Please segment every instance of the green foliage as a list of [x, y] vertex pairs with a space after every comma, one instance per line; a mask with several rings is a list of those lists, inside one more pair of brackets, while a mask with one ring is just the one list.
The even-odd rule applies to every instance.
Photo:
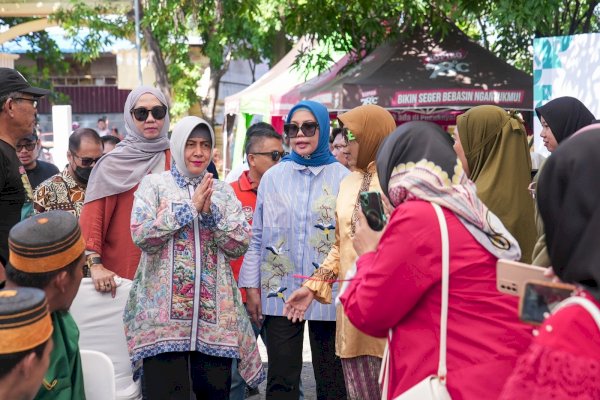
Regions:
[[[305, 37], [319, 45], [302, 51], [296, 64], [305, 71], [316, 69], [321, 72], [332, 65], [332, 52], [350, 53], [351, 62], [357, 62], [387, 40], [396, 40], [414, 28], [424, 25], [443, 31], [453, 23], [496, 55], [521, 69], [530, 71], [532, 66], [531, 44], [534, 37], [571, 34], [600, 31], [598, 0], [460, 0], [456, 2], [416, 0], [208, 0], [199, 2], [191, 0], [141, 0], [141, 24], [145, 39], [144, 46], [160, 53], [173, 102], [171, 109], [176, 116], [184, 113], [199, 100], [206, 104], [214, 99], [197, 99], [197, 83], [205, 67], [190, 57], [188, 39], [194, 35], [202, 41], [202, 52], [208, 59], [213, 90], [232, 59], [247, 59], [257, 62], [266, 59], [276, 60], [289, 43]], [[103, 46], [110, 46], [115, 38], [134, 38], [133, 10], [116, 8], [109, 2], [92, 6], [82, 0], [72, 0], [71, 7], [56, 13], [52, 18], [60, 24], [74, 40], [78, 52], [73, 56], [83, 64], [98, 57]], [[64, 74], [68, 67], [62, 59], [58, 48], [44, 31], [24, 36], [35, 49], [26, 55], [36, 60], [36, 71], [26, 71], [31, 78], [41, 76], [35, 83], [48, 87], [51, 74]], [[5, 24], [12, 26], [26, 19], [6, 18]], [[82, 38], [77, 37], [84, 27], [88, 33]]]
[[[35, 86], [52, 89], [52, 76], [64, 74], [68, 71], [69, 65], [63, 58], [63, 56], [56, 42], [44, 31], [33, 32], [15, 39], [17, 43], [28, 49], [22, 57], [26, 57], [34, 61], [34, 65], [30, 67], [18, 67], [19, 71]], [[3, 18], [1, 21], [3, 25], [11, 27], [34, 20], [34, 18]], [[61, 93], [52, 92], [49, 96], [50, 100], [58, 104], [65, 103], [69, 98]]]
[[[72, 0], [70, 10], [61, 9], [51, 16], [50, 19], [58, 23], [66, 32], [66, 36], [72, 40], [76, 51], [74, 54], [74, 59], [81, 63], [87, 63], [99, 57], [103, 48], [112, 46], [115, 38], [123, 38], [131, 36], [134, 28], [133, 24], [126, 16], [123, 9], [112, 8], [106, 5], [97, 5], [94, 7], [89, 7], [84, 1]], [[81, 30], [87, 27], [85, 36], [80, 36]]]
[[521, 69], [531, 73], [532, 65], [532, 41], [534, 37], [557, 36], [594, 32], [600, 31], [600, 23], [598, 5], [600, 1], [590, 0], [531, 0], [525, 1], [505, 0], [495, 0], [477, 1], [463, 0], [448, 8], [441, 0], [440, 11], [453, 21], [461, 21], [460, 27], [467, 30], [471, 37], [475, 37], [481, 40], [485, 47], [501, 58]]

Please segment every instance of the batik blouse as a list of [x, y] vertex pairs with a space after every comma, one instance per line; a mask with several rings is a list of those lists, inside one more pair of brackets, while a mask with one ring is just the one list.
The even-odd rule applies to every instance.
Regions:
[[241, 375], [249, 385], [255, 386], [264, 379], [264, 372], [254, 335], [229, 264], [229, 258], [239, 257], [247, 249], [250, 231], [240, 205], [230, 185], [214, 179], [210, 214], [198, 213], [190, 200], [200, 178], [192, 182], [181, 175], [173, 164], [171, 171], [145, 176], [136, 192], [131, 217], [131, 230], [134, 243], [143, 250], [124, 315], [124, 321], [129, 351], [137, 379], [142, 359], [166, 352], [179, 352], [198, 351], [208, 355], [241, 359], [239, 366]]

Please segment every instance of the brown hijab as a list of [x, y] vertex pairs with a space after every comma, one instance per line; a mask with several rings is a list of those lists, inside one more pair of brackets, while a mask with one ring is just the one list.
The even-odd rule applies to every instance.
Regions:
[[380, 145], [387, 136], [396, 129], [395, 120], [389, 112], [380, 106], [374, 105], [364, 105], [355, 108], [337, 117], [354, 135], [359, 145], [357, 168], [366, 172], [369, 164], [375, 161], [376, 155]]
[[491, 211], [498, 216], [510, 233], [517, 239], [522, 251], [522, 261], [530, 263], [533, 249], [537, 236], [534, 219], [534, 202], [527, 189], [531, 179], [531, 160], [525, 130], [520, 120], [497, 106], [486, 105], [474, 107], [457, 118], [457, 127], [461, 143], [464, 150], [470, 172], [470, 179], [476, 184], [478, 196]]

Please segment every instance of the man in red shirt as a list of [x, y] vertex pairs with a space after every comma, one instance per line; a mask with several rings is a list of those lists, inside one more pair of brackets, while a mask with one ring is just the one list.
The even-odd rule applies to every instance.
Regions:
[[[260, 123], [252, 126], [248, 129], [245, 152], [250, 170], [243, 172], [237, 181], [231, 183], [237, 197], [240, 201], [248, 223], [251, 224], [257, 198], [257, 192], [260, 181], [264, 173], [270, 168], [279, 162], [282, 157], [286, 155], [283, 148], [282, 137], [268, 124]], [[230, 400], [245, 399], [245, 383], [237, 371], [235, 361], [232, 370], [232, 385], [230, 393]], [[243, 256], [230, 262], [234, 276], [237, 282], [243, 260]], [[246, 303], [246, 295], [245, 290], [241, 288], [242, 301]], [[260, 329], [253, 325], [256, 335], [260, 334]]]

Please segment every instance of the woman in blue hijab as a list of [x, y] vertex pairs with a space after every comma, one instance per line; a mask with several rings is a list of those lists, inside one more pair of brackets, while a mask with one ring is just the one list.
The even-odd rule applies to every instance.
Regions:
[[[265, 327], [267, 338], [268, 365], [267, 398], [298, 400], [302, 363], [302, 346], [305, 320], [293, 323], [284, 316], [283, 311], [287, 296], [299, 288], [306, 276], [310, 276], [326, 257], [335, 239], [335, 205], [340, 183], [349, 171], [336, 160], [329, 150], [330, 119], [328, 111], [321, 103], [303, 100], [291, 109], [283, 129], [290, 141], [292, 153], [266, 172], [261, 179], [253, 221], [253, 235], [240, 272], [239, 286], [247, 289], [247, 307], [254, 324]], [[346, 394], [341, 363], [335, 355], [335, 304], [312, 304], [305, 314], [309, 331], [318, 399], [345, 399]], [[335, 284], [333, 297], [337, 296], [337, 284]]]

